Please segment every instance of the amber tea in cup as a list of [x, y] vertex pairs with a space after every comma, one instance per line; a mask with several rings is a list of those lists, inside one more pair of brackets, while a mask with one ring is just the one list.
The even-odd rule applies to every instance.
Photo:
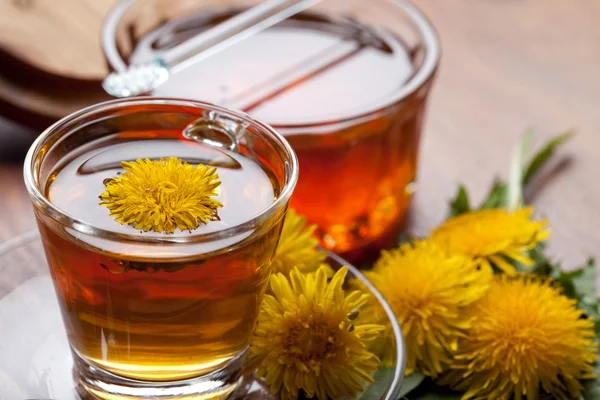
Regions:
[[[43, 133], [30, 149], [25, 166], [26, 183], [35, 207], [35, 212], [75, 362], [75, 375], [84, 391], [103, 399], [126, 397], [130, 399], [223, 398], [234, 390], [240, 375], [240, 369], [270, 272], [270, 265], [280, 233], [283, 219], [297, 176], [297, 161], [289, 145], [271, 128], [244, 115], [207, 104], [189, 101], [144, 98], [104, 103], [79, 112], [60, 121]], [[214, 198], [222, 204], [213, 219], [193, 230], [176, 229], [171, 233], [148, 231], [118, 222], [100, 202], [108, 183], [124, 173], [122, 162], [164, 160], [172, 157], [194, 166], [201, 164], [214, 167], [221, 183]], [[186, 185], [182, 183], [161, 182], [157, 185]], [[148, 184], [142, 192], [156, 189]]]
[[[353, 259], [361, 258], [368, 252], [390, 244], [400, 228], [415, 186], [419, 139], [423, 124], [426, 102], [439, 57], [439, 44], [435, 32], [424, 16], [408, 2], [397, 0], [326, 0], [282, 22], [180, 71], [154, 91], [155, 95], [203, 99], [243, 110], [275, 127], [291, 144], [299, 158], [301, 173], [291, 205], [319, 227], [318, 234], [324, 246]], [[240, 12], [259, 1], [213, 0], [199, 2], [160, 0], [143, 1], [127, 0], [120, 3], [106, 20], [103, 35], [104, 51], [113, 70], [122, 71], [128, 66], [150, 62], [162, 53]]]

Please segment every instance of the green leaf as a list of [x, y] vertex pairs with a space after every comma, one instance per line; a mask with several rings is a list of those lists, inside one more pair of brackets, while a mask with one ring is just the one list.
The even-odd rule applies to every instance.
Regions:
[[422, 383], [425, 378], [425, 376], [420, 373], [416, 372], [411, 375], [403, 379], [399, 398], [401, 398], [412, 391], [416, 388]]
[[581, 271], [574, 272], [563, 272], [559, 273], [557, 277], [555, 278], [558, 283], [562, 286], [563, 292], [566, 296], [573, 298], [577, 298], [577, 293], [573, 279], [575, 275], [581, 273]]
[[374, 382], [368, 386], [364, 392], [360, 396], [357, 400], [365, 400], [380, 399], [384, 398], [394, 377], [394, 370], [390, 368], [382, 368], [378, 370], [373, 374]]
[[554, 277], [558, 283], [562, 286], [564, 294], [578, 301], [578, 307], [586, 312], [595, 322], [596, 335], [600, 335], [600, 300], [597, 295], [596, 284], [596, 267], [594, 259], [590, 258], [585, 265], [577, 269], [570, 271], [560, 271]]
[[583, 381], [584, 390], [580, 398], [584, 400], [589, 400], [600, 399], [600, 350], [597, 356], [596, 366], [595, 364], [594, 374], [597, 376], [593, 379]]
[[460, 185], [458, 189], [455, 199], [451, 201], [450, 206], [450, 217], [456, 216], [471, 211], [470, 204], [468, 194], [464, 186]]
[[396, 240], [397, 247], [403, 244], [410, 244], [414, 242], [420, 238], [416, 237], [410, 234], [405, 232], [401, 232], [398, 236]]
[[596, 280], [596, 267], [595, 262], [593, 258], [589, 258], [586, 263], [581, 267], [575, 270], [570, 272], [573, 276], [573, 282], [575, 286], [580, 298], [587, 297], [597, 299]]
[[533, 249], [529, 251], [529, 256], [534, 262], [533, 266], [528, 267], [519, 263], [516, 266], [519, 271], [530, 272], [543, 276], [547, 276], [558, 279], [558, 278], [562, 273], [560, 263], [554, 262], [545, 255], [545, 243], [538, 243]]
[[600, 336], [600, 299], [598, 298], [596, 286], [596, 275], [597, 271], [594, 259], [590, 258], [584, 266], [577, 270], [570, 273], [574, 274], [572, 279], [576, 295], [575, 298], [579, 300], [578, 306], [585, 311], [588, 315], [594, 319], [596, 334]]
[[555, 152], [556, 148], [573, 136], [573, 131], [568, 131], [550, 140], [540, 151], [538, 151], [531, 159], [524, 171], [522, 181], [523, 186], [527, 185], [535, 175], [545, 164]]
[[[507, 208], [510, 206], [523, 201], [523, 189], [540, 170], [555, 152], [556, 148], [572, 136], [572, 132], [566, 132], [550, 140], [541, 150], [537, 152], [525, 166], [524, 158], [532, 138], [532, 131], [527, 131], [521, 138], [514, 151], [509, 174], [509, 183], [496, 179], [488, 194], [485, 199], [479, 207], [479, 209], [484, 209]], [[469, 211], [469, 199], [465, 188], [460, 186], [455, 198], [451, 203], [450, 217]]]
[[503, 208], [507, 206], [504, 201], [506, 197], [506, 192], [507, 188], [506, 184], [500, 181], [501, 180], [496, 180], [490, 190], [486, 198], [480, 206], [479, 209], [486, 209]]
[[523, 203], [523, 187], [524, 159], [533, 137], [533, 132], [529, 130], [524, 133], [513, 152], [510, 166], [508, 183], [506, 195], [506, 204], [510, 210], [514, 210], [520, 207]]

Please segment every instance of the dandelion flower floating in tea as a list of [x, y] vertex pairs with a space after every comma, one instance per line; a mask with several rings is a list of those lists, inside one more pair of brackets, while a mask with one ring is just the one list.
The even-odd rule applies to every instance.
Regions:
[[579, 380], [592, 377], [593, 364], [596, 359], [597, 344], [594, 340], [594, 324], [577, 306], [576, 300], [568, 298], [549, 282], [523, 275], [513, 278], [501, 275], [494, 280], [485, 296], [465, 310], [466, 316], [473, 320], [469, 334], [460, 340], [452, 371], [443, 378], [441, 383], [451, 384], [457, 389], [466, 392], [462, 399], [497, 399], [520, 398], [537, 399], [544, 392], [556, 399], [578, 399], [583, 388]]
[[312, 236], [317, 227], [316, 225], [306, 225], [306, 218], [299, 215], [292, 209], [289, 209], [287, 213], [279, 243], [272, 264], [272, 271], [275, 273], [281, 273], [288, 274], [292, 269], [297, 268], [302, 272], [315, 272], [324, 262], [327, 257], [326, 252], [315, 249], [318, 244], [318, 240]]
[[318, 400], [352, 398], [363, 389], [363, 384], [373, 382], [371, 375], [380, 365], [379, 359], [366, 349], [366, 343], [381, 334], [384, 328], [380, 325], [356, 323], [355, 318], [359, 308], [366, 303], [368, 296], [359, 290], [346, 294], [342, 287], [347, 273], [347, 268], [340, 268], [328, 283], [326, 268], [320, 267], [316, 273], [303, 274], [297, 268], [290, 272], [289, 277], [280, 273], [272, 275], [270, 282], [272, 294], [266, 295], [261, 307], [250, 349], [250, 367], [256, 367], [256, 375], [264, 377], [267, 385], [283, 400], [296, 400], [303, 391], [309, 399], [315, 396]]
[[107, 207], [117, 222], [130, 225], [139, 230], [172, 233], [178, 228], [182, 230], [195, 230], [201, 223], [205, 224], [209, 221], [218, 219], [217, 209], [223, 205], [212, 197], [217, 196], [220, 183], [215, 167], [207, 166], [202, 164], [194, 165], [186, 163], [175, 157], [160, 160], [140, 159], [133, 162], [122, 162], [123, 174], [107, 182], [105, 191], [100, 197], [101, 201], [100, 205]]
[[[470, 326], [470, 318], [464, 314], [463, 309], [483, 296], [493, 275], [491, 269], [479, 269], [469, 258], [458, 255], [451, 256], [430, 241], [423, 240], [408, 244], [404, 244], [394, 250], [382, 252], [382, 256], [376, 263], [373, 270], [365, 273], [367, 277], [383, 295], [391, 306], [398, 319], [405, 338], [407, 353], [407, 375], [417, 370], [426, 375], [435, 377], [445, 370], [451, 363], [451, 354], [456, 348], [458, 341]], [[389, 344], [393, 335], [389, 327], [385, 334], [372, 343], [375, 353], [382, 356], [385, 364], [390, 363], [392, 354]], [[367, 306], [358, 321], [374, 323], [385, 320], [385, 315], [381, 315]]]
[[535, 245], [549, 237], [546, 220], [538, 221], [531, 220], [532, 208], [527, 207], [513, 212], [500, 209], [494, 209], [475, 211], [460, 215], [449, 219], [435, 230], [432, 234], [432, 240], [451, 253], [463, 254], [470, 257], [483, 266], [489, 267], [494, 265], [506, 273], [515, 274], [515, 268], [508, 260], [514, 260], [530, 266], [533, 262], [523, 251], [532, 249]]

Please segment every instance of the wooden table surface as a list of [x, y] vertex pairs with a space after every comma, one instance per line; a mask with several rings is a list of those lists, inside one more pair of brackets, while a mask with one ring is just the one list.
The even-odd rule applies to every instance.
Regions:
[[[432, 96], [422, 144], [419, 174], [419, 189], [413, 205], [410, 230], [423, 235], [445, 217], [447, 200], [455, 191], [457, 184], [464, 183], [476, 199], [481, 198], [495, 175], [506, 176], [510, 151], [525, 128], [532, 127], [537, 130], [536, 144], [567, 128], [575, 128], [578, 134], [560, 153], [556, 160], [557, 171], [549, 171], [541, 181], [534, 201], [538, 213], [549, 218], [554, 229], [549, 251], [568, 267], [582, 263], [589, 255], [600, 256], [600, 38], [600, 0], [415, 0], [438, 29], [442, 42], [443, 53], [441, 66]], [[0, 122], [0, 242], [33, 229], [35, 224], [22, 178], [22, 158], [36, 133]]]

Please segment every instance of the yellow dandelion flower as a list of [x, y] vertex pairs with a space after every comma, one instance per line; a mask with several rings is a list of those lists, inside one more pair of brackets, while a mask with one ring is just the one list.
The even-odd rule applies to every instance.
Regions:
[[316, 273], [302, 274], [297, 268], [290, 272], [289, 278], [280, 273], [272, 275], [270, 284], [273, 295], [266, 295], [262, 304], [250, 349], [250, 365], [257, 368], [257, 375], [263, 377], [273, 393], [283, 400], [296, 400], [302, 391], [310, 398], [315, 396], [321, 400], [345, 398], [354, 398], [356, 393], [362, 390], [363, 384], [372, 382], [371, 373], [377, 369], [380, 363], [379, 359], [366, 349], [365, 342], [371, 340], [382, 332], [384, 326], [368, 324], [361, 325], [354, 322], [358, 310], [369, 298], [359, 290], [346, 294], [342, 287], [347, 273], [347, 268], [339, 269], [328, 284], [326, 268], [320, 267]]
[[139, 159], [133, 162], [122, 162], [123, 174], [106, 182], [106, 190], [100, 197], [100, 205], [107, 207], [117, 222], [131, 225], [135, 228], [146, 232], [152, 230], [156, 232], [173, 233], [176, 228], [183, 230], [192, 230], [198, 228], [200, 223], [206, 224], [209, 220], [218, 220], [217, 209], [223, 205], [213, 198], [217, 193], [220, 183], [215, 167], [188, 164], [174, 157], [159, 160]]
[[530, 220], [533, 210], [530, 206], [513, 212], [500, 209], [479, 210], [460, 215], [449, 219], [435, 230], [432, 234], [432, 239], [449, 252], [467, 255], [480, 264], [488, 267], [494, 265], [510, 275], [515, 274], [515, 268], [507, 261], [511, 259], [530, 266], [534, 262], [523, 252], [532, 249], [535, 245], [549, 237], [546, 220], [538, 221]]
[[[426, 375], [434, 377], [443, 372], [451, 362], [451, 352], [455, 349], [459, 339], [470, 326], [470, 318], [463, 313], [462, 309], [481, 297], [487, 289], [492, 275], [491, 270], [478, 269], [471, 260], [466, 257], [458, 255], [449, 256], [434, 243], [427, 240], [402, 245], [397, 249], [382, 252], [381, 258], [377, 261], [373, 270], [365, 273], [368, 278], [387, 300], [397, 317], [405, 338], [407, 354], [407, 375], [417, 370]], [[391, 356], [389, 342], [392, 336], [391, 328], [387, 328], [385, 336], [374, 342], [373, 350], [382, 356], [384, 363], [389, 363]], [[367, 307], [360, 316], [360, 321], [376, 323], [386, 317]]]
[[327, 257], [326, 251], [317, 250], [318, 240], [312, 236], [317, 227], [315, 224], [306, 226], [306, 218], [299, 215], [292, 209], [289, 209], [287, 213], [279, 243], [272, 264], [272, 272], [287, 274], [296, 267], [302, 272], [315, 272], [324, 262]]
[[444, 384], [451, 384], [457, 389], [466, 392], [462, 399], [537, 399], [544, 392], [556, 399], [574, 399], [578, 397], [582, 389], [579, 379], [590, 377], [596, 357], [597, 345], [594, 341], [593, 321], [583, 316], [583, 311], [576, 308], [576, 301], [565, 296], [548, 282], [522, 275], [515, 277], [499, 276], [494, 280], [485, 296], [467, 309], [466, 313], [474, 318], [469, 335], [460, 341], [452, 371], [440, 381]]

